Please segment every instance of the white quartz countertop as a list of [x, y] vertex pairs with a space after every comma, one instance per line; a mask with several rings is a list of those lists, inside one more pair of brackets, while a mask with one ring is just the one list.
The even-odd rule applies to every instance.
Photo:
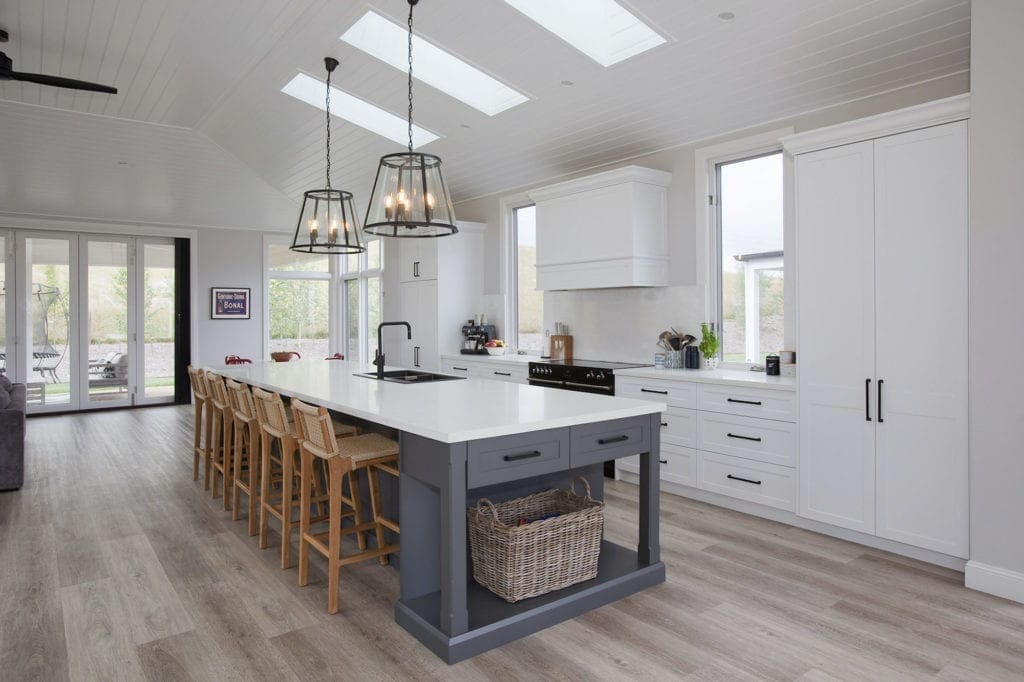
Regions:
[[797, 384], [796, 377], [778, 376], [769, 376], [762, 372], [753, 372], [745, 370], [718, 369], [714, 370], [700, 369], [670, 369], [649, 367], [615, 370], [616, 378], [634, 377], [649, 379], [659, 379], [673, 381], [684, 381], [765, 388], [794, 391]]
[[416, 384], [399, 384], [354, 375], [374, 371], [373, 367], [346, 361], [309, 359], [283, 363], [268, 362], [208, 368], [222, 375], [359, 418], [442, 442], [452, 443], [638, 416], [665, 411], [666, 405], [662, 403], [606, 396], [490, 380], [464, 379]]

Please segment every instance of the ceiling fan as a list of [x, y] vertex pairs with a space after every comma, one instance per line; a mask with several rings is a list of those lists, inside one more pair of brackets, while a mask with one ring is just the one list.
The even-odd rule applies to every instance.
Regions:
[[[117, 94], [117, 89], [109, 86], [78, 80], [42, 74], [36, 74], [13, 71], [13, 61], [4, 53], [0, 51], [0, 81], [10, 80], [28, 82], [57, 87], [113, 94]], [[10, 39], [8, 33], [0, 28], [0, 43], [6, 42]]]

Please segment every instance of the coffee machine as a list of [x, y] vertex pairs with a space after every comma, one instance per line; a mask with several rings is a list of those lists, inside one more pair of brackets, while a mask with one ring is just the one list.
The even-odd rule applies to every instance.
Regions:
[[471, 320], [462, 326], [462, 332], [464, 337], [463, 346], [460, 351], [461, 354], [474, 355], [486, 355], [487, 351], [485, 345], [488, 341], [497, 337], [497, 333], [495, 325], [487, 324], [476, 324]]

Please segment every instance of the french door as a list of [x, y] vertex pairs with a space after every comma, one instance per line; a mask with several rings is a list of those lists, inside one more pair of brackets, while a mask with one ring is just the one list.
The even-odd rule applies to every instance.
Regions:
[[29, 413], [34, 413], [173, 402], [175, 374], [174, 367], [174, 247], [171, 239], [16, 230], [0, 232], [2, 294], [0, 301], [0, 371], [27, 385]]

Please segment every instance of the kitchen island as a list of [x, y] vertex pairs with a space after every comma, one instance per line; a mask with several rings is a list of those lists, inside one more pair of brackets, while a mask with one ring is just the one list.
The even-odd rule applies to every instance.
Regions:
[[[305, 360], [288, 363], [261, 363], [212, 369], [225, 376], [335, 411], [372, 429], [396, 432], [400, 444], [399, 517], [402, 531], [399, 561], [401, 593], [395, 608], [395, 620], [445, 661], [455, 663], [664, 581], [666, 573], [659, 554], [659, 439], [661, 403], [570, 392], [497, 381], [465, 379], [407, 384], [385, 382], [357, 375], [374, 372], [374, 368], [344, 361]], [[466, 510], [482, 497], [497, 502], [552, 488], [566, 488], [575, 476], [586, 476], [597, 499], [603, 497], [601, 468], [606, 460], [640, 454], [639, 546], [634, 550], [603, 540], [597, 578], [552, 593], [510, 604], [473, 582], [468, 547]]]

